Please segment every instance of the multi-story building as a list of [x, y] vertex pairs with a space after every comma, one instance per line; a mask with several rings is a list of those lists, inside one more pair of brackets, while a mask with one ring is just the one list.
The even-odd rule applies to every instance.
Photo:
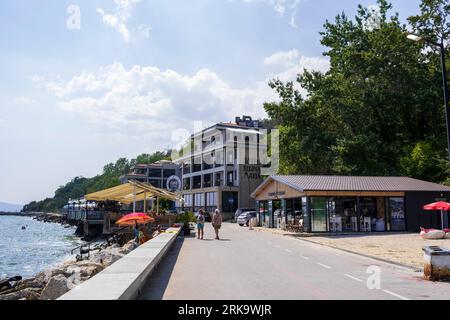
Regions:
[[153, 164], [138, 164], [133, 168], [131, 173], [121, 176], [120, 180], [122, 184], [126, 183], [131, 180], [148, 183], [155, 187], [163, 189], [168, 189], [167, 182], [170, 177], [177, 176], [179, 179], [181, 176], [181, 170], [179, 165], [172, 162], [162, 160], [164, 161], [159, 161]]
[[261, 134], [258, 121], [253, 121], [248, 115], [241, 118], [237, 117], [235, 122], [216, 124], [192, 135], [185, 148], [174, 162], [181, 166], [182, 176], [182, 193], [184, 201], [176, 204], [178, 209], [197, 211], [202, 208], [209, 212], [213, 212], [217, 207], [227, 217], [231, 217], [238, 208], [255, 208], [255, 202], [249, 195], [262, 183], [261, 170], [260, 151], [265, 150], [266, 146], [261, 138]]

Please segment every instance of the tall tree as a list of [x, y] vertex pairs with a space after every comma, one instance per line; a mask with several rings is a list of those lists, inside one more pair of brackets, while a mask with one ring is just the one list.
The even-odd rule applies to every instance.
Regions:
[[[270, 84], [279, 94], [281, 102], [264, 104], [269, 117], [281, 121], [281, 172], [287, 174], [344, 174], [367, 175], [394, 175], [405, 174], [437, 181], [444, 179], [445, 173], [438, 165], [446, 158], [445, 119], [441, 103], [441, 83], [428, 54], [424, 54], [422, 47], [406, 39], [407, 26], [399, 22], [398, 14], [389, 15], [393, 5], [384, 0], [378, 0], [378, 10], [370, 10], [360, 5], [353, 20], [344, 13], [339, 14], [333, 22], [325, 21], [321, 43], [329, 49], [323, 55], [330, 57], [330, 70], [324, 74], [305, 70], [298, 77], [296, 83], [274, 80]], [[417, 144], [426, 145], [421, 151], [436, 169], [414, 172], [417, 162]], [[297, 85], [305, 89], [307, 94], [303, 97]]]

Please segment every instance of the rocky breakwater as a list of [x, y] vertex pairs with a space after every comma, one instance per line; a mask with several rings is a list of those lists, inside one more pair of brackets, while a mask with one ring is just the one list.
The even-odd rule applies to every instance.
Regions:
[[34, 219], [41, 222], [48, 223], [56, 223], [61, 224], [67, 227], [69, 227], [77, 224], [73, 223], [72, 223], [66, 219], [66, 217], [58, 213], [35, 213], [34, 216], [33, 220]]
[[58, 298], [78, 285], [92, 277], [133, 250], [136, 246], [134, 239], [123, 246], [114, 244], [99, 251], [91, 253], [88, 260], [77, 261], [73, 259], [68, 260], [61, 264], [51, 269], [38, 273], [34, 278], [15, 281], [3, 285], [0, 289], [0, 300], [53, 300]]

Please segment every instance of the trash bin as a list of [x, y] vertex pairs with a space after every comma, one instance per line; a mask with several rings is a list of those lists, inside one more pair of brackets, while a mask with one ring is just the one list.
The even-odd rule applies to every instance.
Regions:
[[424, 267], [424, 278], [431, 281], [450, 280], [450, 250], [446, 248], [442, 248], [438, 246], [423, 246], [425, 264]]

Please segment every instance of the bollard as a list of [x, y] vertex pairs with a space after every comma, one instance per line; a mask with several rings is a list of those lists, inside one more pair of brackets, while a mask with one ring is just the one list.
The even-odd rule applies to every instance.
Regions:
[[446, 280], [450, 279], [450, 249], [442, 248], [438, 246], [423, 246], [425, 264], [424, 267], [424, 280], [435, 281]]

